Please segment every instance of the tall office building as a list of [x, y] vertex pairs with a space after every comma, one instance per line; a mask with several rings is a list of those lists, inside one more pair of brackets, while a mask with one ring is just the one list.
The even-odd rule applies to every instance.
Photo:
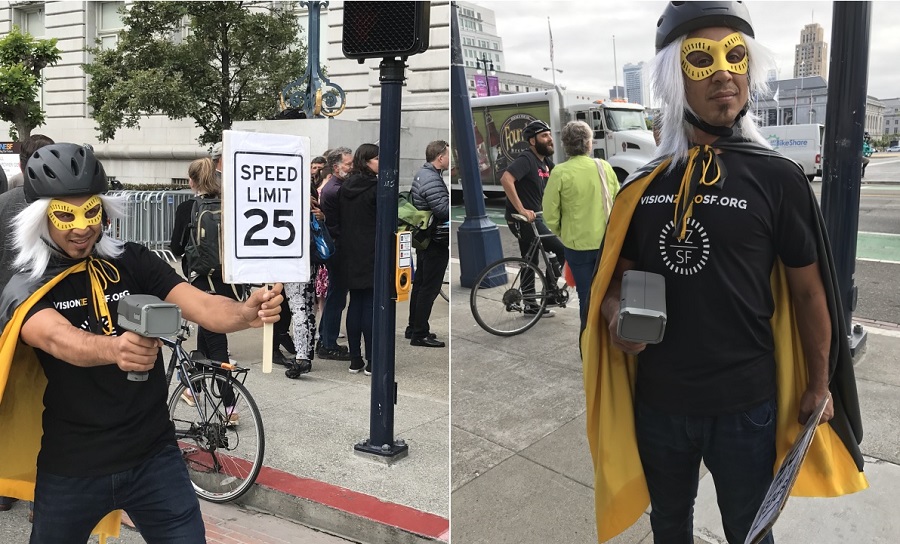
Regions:
[[638, 104], [647, 105], [648, 103], [647, 89], [644, 83], [644, 62], [640, 62], [636, 64], [626, 64], [623, 68], [625, 92], [625, 96], [629, 102]]
[[824, 40], [824, 30], [818, 23], [806, 24], [801, 32], [801, 42], [796, 45], [793, 78], [806, 77], [818, 75], [827, 81], [828, 59], [828, 45]]
[[493, 71], [497, 78], [498, 87], [494, 93], [507, 94], [552, 89], [553, 84], [527, 74], [513, 73], [506, 70], [503, 48], [503, 39], [498, 35], [495, 12], [474, 3], [459, 1], [457, 12], [462, 53], [468, 89], [471, 97], [477, 96], [475, 77], [477, 73], [484, 73], [485, 69]]
[[496, 19], [493, 11], [467, 2], [458, 2], [458, 10], [460, 37], [465, 67], [476, 68], [484, 64], [477, 62], [485, 58], [489, 64], [493, 64], [495, 71], [501, 71], [505, 63], [503, 56], [502, 38], [497, 35]]

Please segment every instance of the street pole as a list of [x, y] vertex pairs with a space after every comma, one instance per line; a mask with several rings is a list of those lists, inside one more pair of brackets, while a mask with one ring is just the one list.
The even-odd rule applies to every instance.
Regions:
[[353, 446], [355, 451], [389, 463], [408, 456], [408, 445], [402, 439], [394, 440], [394, 407], [397, 397], [397, 384], [395, 380], [395, 341], [396, 303], [393, 299], [396, 268], [396, 236], [399, 188], [400, 123], [402, 99], [402, 86], [405, 79], [405, 59], [383, 58], [380, 65], [381, 94], [378, 185], [376, 194], [375, 259], [373, 318], [373, 358], [371, 382], [370, 423], [370, 438]]
[[615, 98], [619, 98], [618, 93], [617, 67], [616, 51], [615, 42], [615, 34], [612, 37], [613, 44], [614, 64], [614, 86]]
[[822, 209], [833, 251], [843, 313], [843, 323], [850, 338], [851, 352], [855, 354], [865, 346], [866, 332], [861, 325], [851, 326], [852, 312], [856, 309], [857, 291], [854, 280], [859, 211], [863, 135], [864, 131], [871, 14], [871, 1], [861, 2], [834, 2], [832, 44], [824, 150], [825, 161], [822, 188]]
[[468, 96], [457, 15], [458, 7], [456, 2], [452, 2], [451, 25], [451, 118], [453, 140], [457, 151], [457, 170], [461, 178], [463, 188], [466, 217], [456, 233], [460, 263], [460, 282], [463, 287], [472, 288], [478, 276], [487, 266], [503, 257], [499, 228], [487, 218], [476, 150], [473, 119]]

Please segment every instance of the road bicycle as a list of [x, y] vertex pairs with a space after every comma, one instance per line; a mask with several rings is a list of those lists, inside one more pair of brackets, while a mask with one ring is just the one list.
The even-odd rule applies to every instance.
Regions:
[[183, 322], [181, 332], [173, 339], [161, 338], [163, 344], [171, 349], [172, 353], [166, 372], [166, 383], [170, 385], [171, 392], [168, 403], [170, 418], [174, 425], [176, 438], [186, 464], [195, 492], [200, 498], [216, 503], [233, 501], [248, 491], [256, 480], [262, 466], [265, 449], [265, 437], [262, 418], [256, 403], [244, 384], [249, 369], [227, 362], [218, 362], [200, 357], [197, 352], [188, 353], [181, 345], [190, 333], [190, 327]]
[[[568, 287], [563, 279], [560, 265], [555, 255], [546, 251], [540, 240], [553, 234], [540, 235], [535, 223], [529, 222], [535, 236], [524, 257], [507, 257], [487, 266], [479, 275], [470, 294], [470, 307], [476, 322], [487, 332], [500, 336], [512, 336], [526, 331], [539, 321], [549, 306], [565, 307], [569, 298]], [[527, 218], [519, 214], [511, 214], [518, 221], [527, 222]]]

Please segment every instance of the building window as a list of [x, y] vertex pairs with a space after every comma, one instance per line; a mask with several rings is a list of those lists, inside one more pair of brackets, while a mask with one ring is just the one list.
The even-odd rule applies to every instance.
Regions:
[[98, 16], [97, 27], [97, 37], [100, 42], [100, 49], [115, 49], [118, 41], [118, 32], [124, 28], [119, 10], [124, 6], [124, 2], [100, 2], [97, 11]]
[[21, 12], [20, 21], [20, 26], [22, 31], [34, 37], [42, 37], [45, 35], [44, 14], [43, 5], [38, 9], [33, 9]]
[[773, 109], [768, 109], [768, 119], [767, 126], [773, 126], [778, 124], [778, 112], [777, 108]]
[[794, 124], [793, 115], [793, 108], [783, 108], [783, 119], [782, 124], [787, 125]]

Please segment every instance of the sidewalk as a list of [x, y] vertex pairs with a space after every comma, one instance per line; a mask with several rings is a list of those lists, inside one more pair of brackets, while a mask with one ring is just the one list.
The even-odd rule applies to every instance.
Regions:
[[[577, 300], [520, 336], [502, 338], [488, 334], [476, 324], [469, 309], [469, 290], [456, 285], [452, 292], [453, 419], [452, 424], [452, 495], [454, 544], [541, 544], [552, 542], [576, 544], [596, 542], [592, 467], [586, 439], [583, 382], [576, 337], [579, 323]], [[863, 322], [869, 334], [867, 348], [855, 365], [865, 433], [861, 449], [868, 459], [866, 469], [870, 490], [837, 499], [792, 498], [773, 529], [778, 544], [894, 543], [900, 533], [900, 522], [892, 509], [900, 500], [900, 366], [900, 329], [894, 325]], [[695, 508], [694, 543], [725, 543], [711, 477], [703, 473]], [[649, 521], [646, 513], [627, 531], [611, 541], [617, 544], [652, 544]], [[458, 278], [458, 264], [454, 264], [453, 278]]]
[[[449, 348], [412, 347], [403, 336], [408, 316], [408, 302], [396, 303], [395, 380], [398, 385], [398, 398], [395, 406], [394, 439], [404, 439], [409, 446], [409, 456], [390, 465], [356, 455], [352, 446], [369, 437], [370, 389], [372, 377], [348, 372], [349, 362], [314, 359], [312, 372], [295, 381], [284, 377], [284, 368], [275, 364], [270, 375], [261, 372], [262, 329], [229, 334], [229, 346], [232, 358], [251, 369], [246, 384], [262, 412], [266, 443], [264, 466], [253, 488], [237, 501], [238, 505], [268, 513], [353, 542], [377, 544], [417, 544], [427, 542], [449, 542]], [[231, 535], [227, 539], [213, 518], [206, 519], [209, 542], [237, 543], [328, 543], [342, 540], [310, 540], [305, 528], [290, 530], [240, 540]], [[30, 529], [21, 502], [12, 511], [0, 513], [0, 543], [18, 544], [27, 542]], [[438, 296], [429, 323], [441, 341], [449, 338], [449, 304]], [[109, 542], [144, 542], [135, 532], [123, 527], [123, 539]], [[200, 500], [206, 516], [221, 507]], [[252, 520], [247, 527], [266, 533], [266, 526]], [[197, 344], [193, 337], [184, 344], [190, 350]]]
[[[384, 544], [449, 541], [449, 386], [449, 349], [413, 347], [403, 337], [408, 315], [408, 303], [396, 303], [395, 380], [398, 385], [398, 399], [395, 408], [394, 437], [409, 444], [409, 456], [390, 465], [358, 456], [352, 446], [369, 437], [371, 376], [348, 373], [349, 362], [314, 359], [312, 372], [295, 381], [285, 378], [283, 367], [275, 365], [271, 374], [261, 373], [261, 330], [252, 330], [228, 335], [232, 358], [252, 368], [247, 385], [262, 411], [266, 434], [265, 467], [252, 490], [237, 502], [353, 541]], [[443, 340], [449, 339], [449, 304], [438, 296], [430, 321], [433, 331]]]
[[[294, 522], [265, 513], [251, 510], [231, 504], [217, 504], [201, 501], [201, 507], [206, 528], [207, 544], [288, 544], [301, 542], [305, 544], [345, 544], [349, 541], [315, 530]], [[28, 543], [31, 527], [26, 519], [27, 511], [25, 504], [18, 502], [10, 511], [0, 513], [0, 541], [9, 544]], [[141, 544], [145, 542], [138, 532], [123, 525], [119, 537], [109, 539], [108, 544]], [[95, 544], [99, 541], [97, 537], [92, 537], [89, 542]]]

